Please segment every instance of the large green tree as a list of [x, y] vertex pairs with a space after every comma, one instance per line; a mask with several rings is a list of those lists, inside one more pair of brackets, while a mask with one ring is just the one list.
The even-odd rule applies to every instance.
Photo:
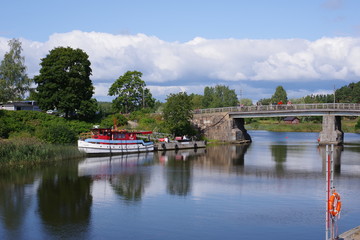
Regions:
[[343, 103], [359, 103], [360, 101], [360, 81], [356, 83], [350, 83], [349, 85], [341, 87], [341, 88], [336, 90], [335, 94], [336, 98], [336, 102]]
[[282, 102], [286, 104], [288, 100], [286, 91], [285, 90], [282, 86], [278, 86], [275, 91], [274, 95], [271, 98], [272, 103], [277, 103], [281, 101]]
[[149, 89], [145, 88], [146, 86], [145, 82], [141, 78], [143, 73], [136, 71], [127, 71], [124, 75], [120, 76], [112, 85], [109, 90], [108, 95], [117, 97], [113, 100], [113, 108], [118, 111], [123, 113], [127, 113], [142, 109], [147, 107], [152, 108], [154, 107], [155, 101]]
[[29, 90], [32, 80], [28, 77], [26, 73], [25, 58], [21, 54], [22, 50], [21, 43], [18, 39], [13, 39], [8, 42], [10, 48], [10, 52], [5, 53], [4, 58], [1, 62], [0, 67], [0, 102], [6, 102], [12, 100], [20, 100], [24, 98], [25, 93]]
[[177, 94], [171, 94], [167, 97], [163, 112], [164, 119], [168, 129], [176, 136], [189, 135], [194, 135], [194, 130], [191, 124], [193, 106], [192, 105], [192, 97], [186, 94], [186, 92], [181, 92]]
[[214, 87], [205, 87], [204, 92], [203, 102], [203, 106], [206, 108], [210, 108], [227, 107], [236, 106], [238, 103], [237, 94], [236, 96], [235, 90], [233, 90], [229, 89], [229, 87], [222, 85], [217, 85]]
[[190, 93], [191, 100], [192, 98], [193, 109], [200, 109], [204, 108], [203, 105], [203, 97], [204, 99], [203, 95], [196, 94], [192, 93], [191, 95]]
[[35, 83], [37, 83], [37, 88], [36, 99], [41, 109], [45, 110], [52, 109], [56, 109], [60, 112], [64, 113], [66, 118], [78, 116], [83, 119], [95, 113], [97, 104], [96, 100], [91, 98], [94, 92], [94, 88], [90, 76], [92, 72], [88, 55], [82, 49], [73, 49], [69, 47], [58, 47], [50, 51], [50, 52], [46, 57], [42, 59], [41, 65], [40, 74], [34, 78]]

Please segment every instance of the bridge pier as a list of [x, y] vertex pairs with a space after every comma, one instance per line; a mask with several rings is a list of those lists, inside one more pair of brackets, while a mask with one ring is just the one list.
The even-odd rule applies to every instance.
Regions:
[[238, 142], [251, 142], [251, 138], [246, 129], [245, 128], [245, 122], [244, 118], [238, 118], [236, 119], [232, 119], [233, 121], [233, 129], [235, 137], [235, 141]]
[[320, 133], [319, 138], [319, 144], [321, 145], [330, 144], [339, 145], [343, 144], [344, 134], [342, 130], [341, 129], [341, 118], [342, 117], [329, 114], [330, 115], [324, 115], [323, 117], [322, 130]]

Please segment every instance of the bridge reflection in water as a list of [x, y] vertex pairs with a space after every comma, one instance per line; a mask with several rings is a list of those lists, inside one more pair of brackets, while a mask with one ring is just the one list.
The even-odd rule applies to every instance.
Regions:
[[324, 103], [322, 104], [293, 104], [271, 105], [247, 106], [227, 107], [223, 108], [199, 109], [194, 111], [193, 123], [203, 130], [204, 134], [211, 139], [233, 142], [250, 142], [251, 138], [245, 128], [245, 118], [272, 117], [307, 116], [323, 116], [322, 129], [319, 136], [319, 145], [332, 144], [339, 145], [343, 144], [344, 134], [341, 128], [341, 116], [360, 116], [360, 104], [348, 103]]

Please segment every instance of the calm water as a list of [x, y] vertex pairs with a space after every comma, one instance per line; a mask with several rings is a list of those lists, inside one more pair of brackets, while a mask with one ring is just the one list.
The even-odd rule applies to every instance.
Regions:
[[[325, 182], [324, 163], [325, 149], [318, 147], [316, 141], [319, 133], [281, 133], [261, 131], [249, 131], [254, 143], [248, 145], [228, 145], [181, 152], [153, 153], [103, 158], [88, 158], [79, 162], [69, 161], [55, 167], [49, 167], [38, 170], [24, 170], [10, 171], [6, 169], [0, 169], [0, 239], [177, 239], [325, 239]], [[343, 149], [336, 149], [335, 185], [343, 200], [342, 216], [338, 221], [339, 234], [360, 224], [360, 135], [346, 133], [345, 138], [346, 143]]]

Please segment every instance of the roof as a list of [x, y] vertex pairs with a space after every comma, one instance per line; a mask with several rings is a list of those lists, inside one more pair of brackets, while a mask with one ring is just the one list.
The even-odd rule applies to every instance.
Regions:
[[286, 117], [282, 120], [287, 121], [292, 121], [299, 118], [291, 116], [290, 117]]

